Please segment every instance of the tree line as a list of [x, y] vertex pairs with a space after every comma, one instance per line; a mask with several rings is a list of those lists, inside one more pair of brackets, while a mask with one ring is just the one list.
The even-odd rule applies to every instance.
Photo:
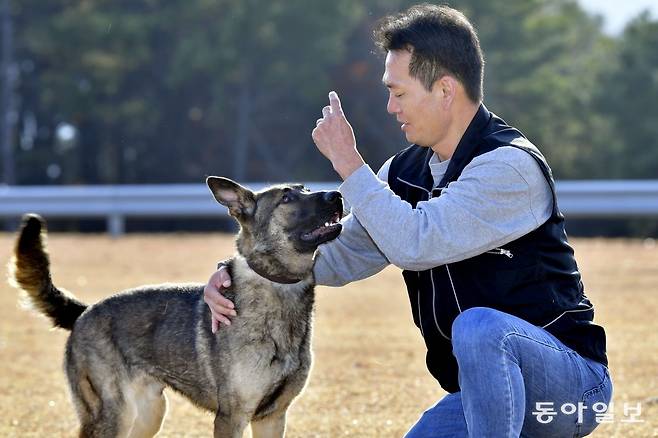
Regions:
[[[314, 148], [309, 134], [331, 88], [339, 91], [365, 157], [374, 168], [406, 144], [395, 122], [385, 111], [386, 92], [381, 83], [383, 57], [375, 51], [370, 35], [378, 17], [409, 7], [413, 2], [398, 0], [331, 1], [317, 0], [96, 0], [21, 0], [12, 3], [15, 38], [15, 58], [19, 73], [16, 90], [19, 117], [15, 132], [16, 183], [21, 184], [96, 184], [198, 182], [207, 174], [220, 174], [243, 180], [335, 180], [333, 170]], [[477, 27], [485, 55], [485, 103], [494, 112], [522, 130], [547, 156], [557, 178], [658, 178], [658, 22], [645, 13], [634, 19], [619, 36], [604, 35], [600, 18], [589, 15], [573, 0], [464, 0], [451, 3], [465, 13]]]

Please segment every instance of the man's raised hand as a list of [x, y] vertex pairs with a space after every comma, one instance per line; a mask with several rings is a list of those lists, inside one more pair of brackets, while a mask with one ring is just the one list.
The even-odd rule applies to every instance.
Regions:
[[365, 163], [356, 148], [356, 143], [353, 130], [346, 118], [343, 111], [339, 96], [335, 91], [329, 92], [329, 106], [325, 106], [322, 110], [322, 118], [316, 121], [316, 126], [312, 133], [312, 137], [316, 145], [322, 154], [330, 160], [334, 168], [344, 180]]

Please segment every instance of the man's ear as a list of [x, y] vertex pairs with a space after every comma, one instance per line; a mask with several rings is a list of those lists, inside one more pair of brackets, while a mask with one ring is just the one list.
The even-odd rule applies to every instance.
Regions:
[[455, 98], [459, 84], [457, 80], [450, 75], [444, 75], [435, 82], [433, 88], [433, 92], [437, 93], [443, 107], [447, 108], [451, 105]]
[[252, 216], [255, 210], [256, 204], [255, 197], [253, 192], [228, 178], [209, 176], [206, 181], [209, 188], [216, 200], [221, 204], [228, 207], [230, 214], [237, 219], [243, 219]]

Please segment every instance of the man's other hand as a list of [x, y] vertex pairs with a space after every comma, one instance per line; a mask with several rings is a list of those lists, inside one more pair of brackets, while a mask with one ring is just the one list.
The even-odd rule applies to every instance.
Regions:
[[209, 306], [212, 316], [212, 332], [216, 334], [221, 322], [227, 326], [232, 324], [228, 316], [236, 316], [236, 312], [234, 309], [234, 303], [223, 296], [221, 292], [231, 286], [231, 279], [226, 266], [222, 266], [214, 273], [213, 273], [204, 289], [204, 301]]

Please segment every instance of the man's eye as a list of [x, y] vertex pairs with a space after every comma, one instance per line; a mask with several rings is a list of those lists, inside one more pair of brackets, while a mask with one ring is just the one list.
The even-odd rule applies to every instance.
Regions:
[[402, 93], [398, 94], [393, 95], [397, 98], [399, 98], [403, 96], [404, 94], [405, 93]]

